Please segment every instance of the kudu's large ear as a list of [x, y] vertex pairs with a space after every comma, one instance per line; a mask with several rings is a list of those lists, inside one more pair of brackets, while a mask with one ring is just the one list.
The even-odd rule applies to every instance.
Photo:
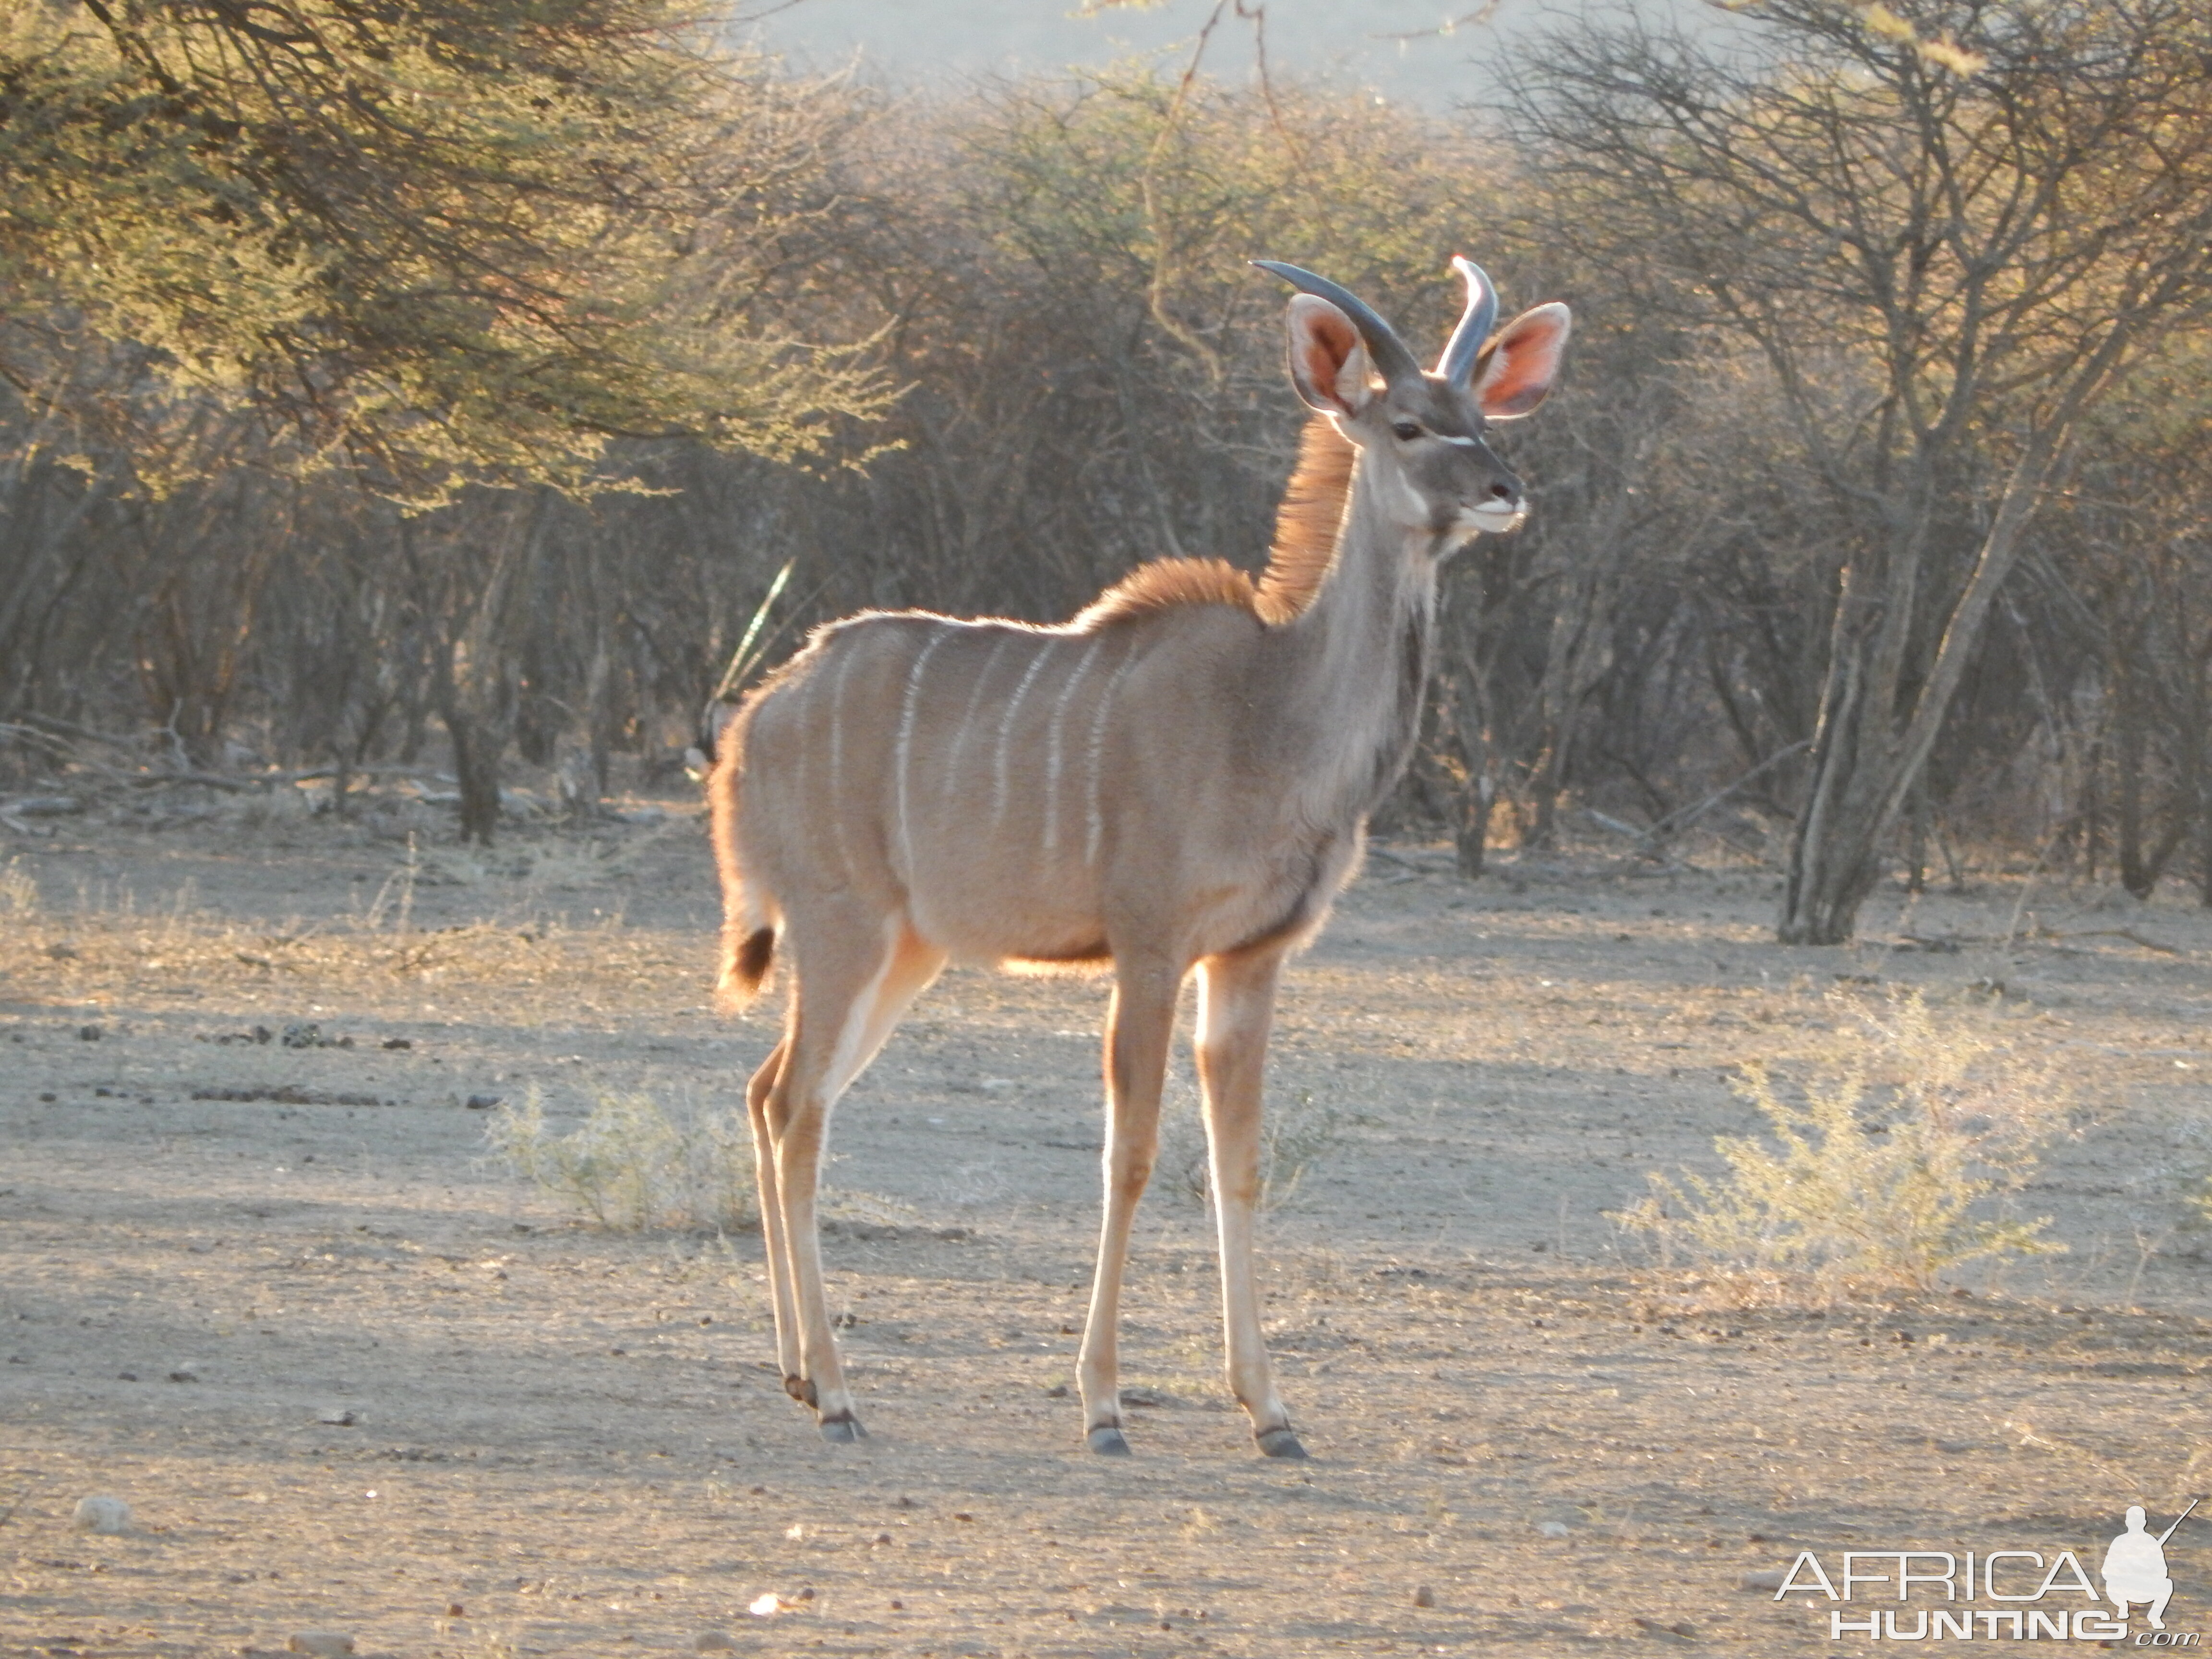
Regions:
[[1353, 323], [1334, 304], [1312, 295], [1299, 294], [1289, 300], [1286, 318], [1288, 365], [1294, 386], [1302, 400], [1317, 411], [1349, 417], [1358, 415], [1375, 396], [1371, 363]]
[[1566, 305], [1554, 301], [1532, 307], [1492, 337], [1475, 370], [1472, 390], [1485, 418], [1492, 422], [1517, 418], [1533, 412], [1548, 394], [1557, 377], [1571, 330], [1571, 313]]

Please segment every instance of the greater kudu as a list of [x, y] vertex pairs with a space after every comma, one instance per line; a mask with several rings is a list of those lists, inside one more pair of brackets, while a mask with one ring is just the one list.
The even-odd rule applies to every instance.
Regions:
[[1293, 266], [1261, 262], [1298, 289], [1287, 313], [1289, 370], [1312, 420], [1268, 568], [1256, 584], [1222, 561], [1152, 562], [1058, 627], [905, 613], [866, 613], [825, 627], [729, 720], [708, 786], [726, 903], [725, 993], [743, 1001], [783, 954], [793, 975], [783, 1036], [749, 1085], [769, 1276], [785, 1383], [834, 1442], [860, 1436], [824, 1298], [815, 1212], [818, 1167], [830, 1109], [946, 960], [1110, 966], [1115, 982], [1104, 1053], [1109, 1098], [1103, 1225], [1079, 1373], [1090, 1448], [1126, 1454], [1117, 1382], [1116, 1317], [1133, 1215], [1154, 1162], [1160, 1101], [1180, 987], [1195, 967], [1200, 979], [1196, 1043], [1219, 1239], [1229, 1381], [1267, 1455], [1304, 1456], [1276, 1391], [1261, 1330], [1251, 1263], [1264, 1054], [1282, 961], [1316, 934], [1360, 856], [1366, 818], [1398, 778], [1417, 736], [1438, 563], [1475, 532], [1512, 530], [1524, 515], [1521, 483], [1484, 442], [1488, 423], [1529, 413], [1552, 386], [1570, 328], [1565, 305], [1539, 305], [1492, 336], [1497, 301], [1480, 270], [1457, 259], [1469, 302], [1434, 372], [1425, 372], [1385, 322], [1346, 290]]

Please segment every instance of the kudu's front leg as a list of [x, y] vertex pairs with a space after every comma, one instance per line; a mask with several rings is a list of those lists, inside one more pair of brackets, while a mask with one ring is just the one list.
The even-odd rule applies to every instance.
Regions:
[[1104, 1154], [1104, 1199], [1098, 1257], [1079, 1368], [1089, 1449], [1103, 1455], [1127, 1455], [1118, 1388], [1118, 1310], [1133, 1214], [1149, 1179], [1157, 1152], [1158, 1114], [1181, 975], [1171, 966], [1127, 963], [1117, 966], [1117, 980], [1108, 1022], [1105, 1048], [1108, 1115]]
[[1228, 1383], [1249, 1415], [1257, 1446], [1267, 1456], [1303, 1459], [1307, 1455], [1279, 1398], [1263, 1338], [1253, 1272], [1253, 1224], [1261, 1184], [1262, 1073], [1282, 957], [1273, 951], [1258, 956], [1210, 958], [1200, 967], [1197, 1058], [1209, 1144], [1211, 1176], [1218, 1233]]

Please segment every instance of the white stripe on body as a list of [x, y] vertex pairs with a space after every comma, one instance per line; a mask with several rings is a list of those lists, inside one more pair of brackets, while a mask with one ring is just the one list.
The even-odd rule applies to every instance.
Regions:
[[1007, 800], [1010, 732], [1024, 697], [1060, 638], [1047, 636], [1019, 684], [1000, 722], [995, 757], [992, 825], [994, 830], [1001, 822]]
[[931, 656], [952, 635], [950, 624], [937, 624], [927, 643], [918, 653], [908, 677], [896, 746], [895, 767], [896, 826], [901, 856], [901, 876], [911, 892], [915, 878], [908, 808], [912, 734], [923, 672]]
[[1103, 641], [1103, 636], [1094, 636], [1057, 700], [1048, 724], [1043, 848], [1048, 854], [1057, 849], [1060, 783], [1063, 761], [1062, 733], [1065, 720], [1070, 703], [1087, 673]]
[[830, 763], [829, 818], [842, 870], [848, 882], [854, 879], [857, 873], [845, 832], [845, 808], [842, 798], [842, 708], [845, 684], [857, 651], [848, 647], [832, 677], [830, 690]]
[[1102, 690], [1089, 734], [1086, 760], [1086, 795], [1088, 816], [1085, 856], [1086, 868], [1096, 865], [1103, 840], [1102, 767], [1103, 742], [1115, 692], [1138, 657], [1138, 645], [1133, 635], [1122, 659]]
[[950, 794], [956, 785], [960, 759], [969, 733], [974, 726], [980, 702], [997, 659], [1016, 636], [1010, 633], [1002, 633], [988, 654], [971, 690], [945, 763], [940, 787], [940, 799]]

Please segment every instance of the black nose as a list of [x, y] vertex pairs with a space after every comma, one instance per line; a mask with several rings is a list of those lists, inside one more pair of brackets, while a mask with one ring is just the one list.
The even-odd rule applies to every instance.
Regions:
[[1510, 484], [1501, 482], [1492, 483], [1490, 495], [1498, 499], [1510, 501], [1515, 497], [1516, 492]]

